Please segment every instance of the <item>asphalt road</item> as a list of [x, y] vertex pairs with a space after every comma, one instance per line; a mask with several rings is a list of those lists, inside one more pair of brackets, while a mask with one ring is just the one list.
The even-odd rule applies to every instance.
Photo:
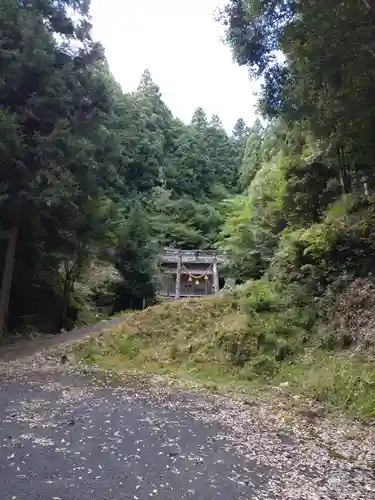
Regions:
[[244, 400], [237, 398], [174, 389], [163, 380], [144, 377], [108, 378], [101, 372], [59, 363], [60, 357], [42, 353], [17, 360], [0, 362], [0, 500], [217, 500], [375, 500], [375, 429], [340, 417], [297, 418], [286, 402], [275, 393], [271, 399], [255, 397]]
[[0, 469], [0, 484], [1, 498], [5, 500], [89, 500], [152, 499], [174, 500], [191, 499], [200, 500], [253, 498], [252, 494], [267, 481], [270, 470], [247, 460], [234, 452], [232, 443], [226, 440], [225, 431], [220, 425], [201, 422], [191, 416], [192, 405], [202, 406], [199, 396], [170, 396], [159, 403], [156, 395], [152, 401], [134, 389], [88, 388], [89, 382], [85, 377], [55, 374], [44, 379], [45, 375], [28, 380], [9, 380], [3, 383], [0, 394], [1, 430]]

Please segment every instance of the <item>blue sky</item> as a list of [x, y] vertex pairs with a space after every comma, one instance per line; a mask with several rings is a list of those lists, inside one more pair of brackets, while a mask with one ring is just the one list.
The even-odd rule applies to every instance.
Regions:
[[222, 43], [223, 27], [213, 19], [215, 9], [224, 1], [216, 0], [92, 0], [93, 37], [103, 43], [112, 72], [126, 93], [135, 90], [144, 69], [148, 67], [154, 80], [160, 87], [164, 100], [175, 116], [189, 123], [193, 111], [201, 105], [209, 116], [215, 113], [219, 115], [226, 129], [231, 131], [237, 118], [242, 116], [249, 125], [254, 121], [254, 106], [257, 98], [253, 95], [257, 89], [254, 83], [249, 80], [246, 68], [240, 68], [233, 62], [230, 50]]

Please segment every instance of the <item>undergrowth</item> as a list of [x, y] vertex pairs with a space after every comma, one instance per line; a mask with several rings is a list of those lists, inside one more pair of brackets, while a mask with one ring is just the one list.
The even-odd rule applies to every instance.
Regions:
[[364, 419], [375, 418], [375, 366], [367, 355], [349, 350], [339, 351], [321, 340], [325, 338], [317, 326], [317, 311], [300, 301], [298, 307], [294, 306], [295, 299], [275, 291], [266, 280], [250, 283], [239, 292], [228, 293], [220, 297], [193, 299], [169, 302], [130, 314], [125, 322], [98, 337], [92, 337], [74, 345], [75, 355], [84, 362], [119, 371], [141, 371], [167, 374], [187, 380], [197, 380], [214, 390], [240, 390], [249, 391], [255, 388], [281, 385], [288, 392], [301, 394], [318, 403], [345, 410]]

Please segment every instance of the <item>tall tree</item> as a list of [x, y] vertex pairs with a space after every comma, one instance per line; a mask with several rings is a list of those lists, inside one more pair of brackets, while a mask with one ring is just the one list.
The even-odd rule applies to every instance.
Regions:
[[247, 138], [249, 130], [245, 122], [242, 118], [239, 118], [236, 123], [232, 132], [232, 140], [235, 148], [236, 154], [236, 163], [239, 169], [243, 161], [243, 157], [246, 145]]
[[155, 269], [155, 250], [151, 243], [150, 227], [149, 226], [147, 216], [139, 201], [136, 201], [120, 234], [115, 257], [115, 265], [122, 278], [121, 282], [116, 286], [116, 293], [117, 297], [114, 306], [114, 310], [117, 311], [130, 307], [141, 307], [144, 299], [152, 299], [155, 293], [154, 285]]
[[208, 124], [207, 116], [205, 112], [202, 107], [198, 107], [194, 112], [192, 117], [191, 124], [201, 131], [205, 130]]
[[[209, 154], [215, 176], [215, 181], [216, 189], [220, 184], [227, 193], [233, 192], [235, 189], [237, 184], [238, 170], [239, 165], [238, 162], [237, 147], [228, 136], [218, 115], [213, 115], [211, 120], [206, 129], [206, 140], [209, 150]], [[221, 200], [223, 191], [219, 189], [218, 193]]]
[[162, 184], [165, 178], [164, 167], [163, 168], [166, 145], [166, 133], [171, 126], [172, 114], [162, 100], [160, 90], [153, 81], [149, 71], [146, 69], [142, 76], [137, 91], [134, 95], [135, 102], [140, 115], [140, 119], [139, 123], [141, 128], [138, 132], [138, 153], [133, 168], [135, 176], [140, 169], [144, 174], [143, 184], [140, 189], [147, 191], [158, 185]]
[[285, 221], [283, 213], [283, 202], [285, 186], [283, 167], [284, 158], [279, 153], [271, 162], [263, 164], [256, 174], [246, 194], [238, 196], [224, 203], [224, 214], [225, 220], [218, 239], [218, 246], [231, 256], [230, 274], [242, 283], [247, 279], [259, 279], [267, 269], [270, 263], [278, 244], [280, 235], [285, 226]]
[[1, 127], [5, 162], [1, 163], [1, 206], [0, 227], [5, 230], [14, 227], [18, 230], [15, 271], [10, 304], [10, 322], [28, 315], [41, 316], [51, 313], [49, 328], [57, 328], [66, 311], [66, 299], [61, 271], [62, 263], [74, 260], [79, 247], [72, 245], [71, 237], [83, 215], [90, 212], [93, 199], [98, 199], [105, 194], [104, 180], [112, 166], [107, 160], [108, 151], [113, 145], [108, 139], [111, 120], [112, 101], [102, 70], [103, 58], [100, 46], [92, 43], [85, 2], [66, 2], [62, 4], [29, 1], [23, 6], [11, 0], [7, 0], [0, 8], [0, 24], [2, 31], [0, 50]]
[[220, 130], [223, 129], [223, 125], [221, 120], [219, 116], [217, 114], [213, 114], [215, 115], [212, 115], [211, 119], [208, 125], [209, 127]]
[[232, 136], [235, 140], [241, 143], [243, 143], [246, 139], [249, 132], [249, 129], [246, 124], [243, 118], [239, 118], [236, 122], [233, 129]]
[[240, 186], [242, 190], [249, 187], [258, 170], [260, 169], [263, 161], [262, 154], [263, 138], [264, 132], [263, 127], [259, 119], [257, 119], [252, 127], [250, 128], [246, 143], [246, 145], [242, 162], [240, 169]]
[[[375, 19], [374, 8], [368, 1], [355, 2], [335, 0], [329, 4], [319, 0], [304, 2], [292, 0], [260, 1], [255, 3], [243, 0], [231, 0], [227, 5], [223, 15], [227, 30], [227, 39], [238, 62], [247, 65], [253, 75], [263, 77], [262, 110], [270, 116], [282, 116], [288, 121], [305, 120], [327, 154], [327, 161], [336, 169], [336, 177], [344, 194], [351, 190], [361, 175], [368, 176], [366, 166], [370, 164], [374, 141], [373, 132], [374, 110], [375, 106], [372, 79], [374, 52]], [[283, 53], [284, 58], [278, 57], [278, 51]]]

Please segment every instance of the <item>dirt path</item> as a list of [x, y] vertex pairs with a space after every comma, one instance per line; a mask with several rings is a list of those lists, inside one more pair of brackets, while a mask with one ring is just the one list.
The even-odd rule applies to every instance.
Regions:
[[6, 345], [0, 347], [0, 361], [10, 361], [35, 354], [42, 350], [61, 344], [80, 339], [92, 334], [99, 333], [109, 327], [124, 321], [124, 316], [108, 320], [104, 320], [94, 324], [74, 329], [70, 331], [58, 334], [50, 335], [45, 335], [34, 340], [26, 339], [21, 340], [12, 344]]

